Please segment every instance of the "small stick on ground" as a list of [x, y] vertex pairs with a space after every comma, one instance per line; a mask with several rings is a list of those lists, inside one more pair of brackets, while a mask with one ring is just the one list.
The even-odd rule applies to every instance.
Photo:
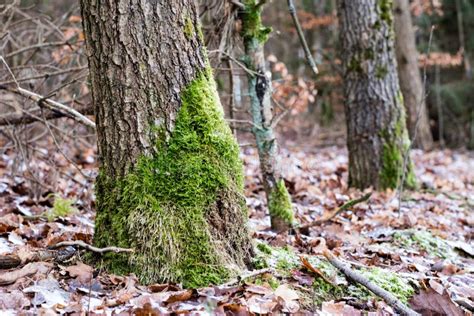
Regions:
[[227, 287], [235, 285], [247, 279], [249, 279], [257, 276], [263, 274], [268, 273], [272, 273], [273, 271], [274, 270], [270, 268], [266, 268], [264, 269], [252, 271], [250, 273], [239, 276], [235, 279], [233, 279], [228, 282], [221, 285], [223, 287]]
[[347, 202], [331, 213], [323, 217], [305, 225], [299, 227], [298, 229], [300, 230], [304, 230], [309, 228], [315, 226], [319, 225], [332, 219], [340, 213], [362, 202], [363, 202], [367, 201], [370, 197], [372, 193], [368, 193], [363, 196], [362, 197], [357, 199], [351, 200]]
[[60, 242], [51, 247], [52, 248], [57, 248], [67, 246], [76, 246], [87, 250], [93, 252], [102, 254], [108, 252], [121, 253], [123, 252], [130, 253], [135, 251], [132, 249], [126, 248], [112, 247], [98, 248], [79, 240], [75, 241], [66, 241]]
[[345, 275], [352, 280], [362, 285], [368, 289], [376, 295], [382, 298], [387, 304], [391, 306], [397, 311], [403, 315], [407, 315], [412, 316], [420, 315], [408, 307], [404, 304], [391, 293], [383, 289], [377, 285], [373, 283], [364, 276], [352, 269], [344, 263], [335, 257], [333, 253], [327, 249], [322, 250], [323, 254], [331, 264], [339, 270]]

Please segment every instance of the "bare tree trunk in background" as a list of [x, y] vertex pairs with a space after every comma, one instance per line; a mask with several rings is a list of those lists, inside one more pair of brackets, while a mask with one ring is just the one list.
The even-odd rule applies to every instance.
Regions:
[[242, 28], [242, 35], [244, 39], [246, 66], [256, 73], [248, 74], [248, 86], [251, 105], [251, 112], [254, 125], [252, 131], [255, 136], [260, 160], [260, 165], [271, 221], [272, 229], [279, 231], [284, 230], [292, 225], [294, 218], [290, 197], [281, 174], [281, 168], [278, 153], [277, 141], [273, 129], [273, 111], [271, 101], [271, 80], [268, 75], [265, 64], [264, 48], [263, 47], [268, 35], [271, 30], [263, 26], [261, 22], [261, 12], [263, 3], [255, 0], [246, 0], [241, 17], [243, 23]]
[[[415, 35], [413, 27], [409, 4], [409, 0], [394, 0], [394, 25], [396, 38], [395, 41], [399, 80], [400, 86], [403, 96], [404, 104], [408, 114], [407, 120], [409, 131], [414, 147], [420, 148], [426, 150], [431, 149], [433, 145], [433, 139], [430, 127], [428, 113], [425, 101], [425, 93], [418, 64], [418, 54], [415, 41]], [[413, 139], [417, 125], [416, 139]]]
[[115, 1], [81, 0], [82, 16], [88, 54], [93, 97], [95, 109], [100, 157], [100, 170], [96, 186], [97, 210], [94, 244], [99, 247], [114, 246], [135, 248], [133, 255], [108, 254], [101, 259], [107, 269], [116, 273], [134, 272], [143, 282], [182, 282], [186, 286], [194, 287], [217, 283], [236, 273], [249, 262], [252, 249], [246, 226], [247, 214], [243, 193], [243, 177], [238, 145], [224, 119], [202, 37], [197, 11], [193, 0], [155, 1]]
[[340, 39], [342, 47], [342, 56], [344, 72], [344, 86], [345, 106], [347, 125], [347, 140], [349, 155], [349, 182], [350, 186], [363, 189], [372, 186], [377, 189], [396, 188], [404, 171], [406, 171], [406, 184], [411, 187], [415, 185], [415, 181], [411, 161], [408, 156], [407, 170], [404, 170], [404, 157], [410, 145], [407, 129], [403, 100], [399, 87], [393, 43], [393, 22], [391, 2], [374, 0], [338, 0], [338, 14], [340, 26]]

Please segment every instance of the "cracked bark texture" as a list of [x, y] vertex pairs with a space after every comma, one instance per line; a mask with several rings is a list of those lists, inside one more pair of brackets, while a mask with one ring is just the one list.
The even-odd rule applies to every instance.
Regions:
[[198, 35], [188, 37], [183, 31], [187, 23], [198, 26], [198, 17], [193, 7], [192, 1], [178, 0], [161, 2], [157, 1], [120, 0], [116, 1], [82, 0], [83, 23], [89, 62], [90, 74], [95, 110], [102, 170], [109, 176], [124, 176], [140, 154], [153, 155], [157, 136], [156, 127], [164, 127], [167, 134], [171, 133], [180, 103], [180, 93], [196, 76], [205, 66], [204, 46]]
[[[350, 186], [363, 189], [371, 186], [377, 189], [396, 188], [403, 171], [403, 157], [409, 146], [409, 140], [406, 127], [402, 96], [399, 87], [393, 43], [393, 34], [391, 1], [365, 0], [338, 0], [338, 17], [340, 25], [340, 37], [344, 74], [344, 92], [347, 129], [347, 143], [349, 154], [349, 182]], [[410, 158], [408, 156], [405, 181], [410, 185], [414, 184]]]
[[103, 258], [104, 265], [117, 273], [135, 272], [143, 282], [179, 282], [191, 286], [207, 286], [235, 273], [249, 262], [252, 248], [246, 225], [247, 215], [243, 194], [242, 165], [238, 157], [238, 146], [225, 122], [204, 46], [196, 4], [191, 0], [156, 1], [122, 0], [113, 1], [81, 0], [81, 6], [96, 120], [100, 163], [99, 177], [96, 183], [97, 209], [94, 243], [99, 246], [111, 245], [131, 247], [136, 251], [129, 256], [111, 254], [109, 258]]
[[[409, 4], [409, 0], [394, 0], [394, 26], [396, 37], [395, 43], [400, 87], [404, 98], [404, 104], [407, 111], [407, 124], [409, 129], [409, 133], [413, 142], [413, 146], [419, 148], [426, 150], [431, 149], [433, 145], [433, 140], [430, 128], [428, 113], [425, 101], [425, 93], [420, 72], [418, 65], [418, 52], [416, 47], [415, 36]], [[417, 120], [419, 121], [415, 140], [415, 129], [417, 124]]]

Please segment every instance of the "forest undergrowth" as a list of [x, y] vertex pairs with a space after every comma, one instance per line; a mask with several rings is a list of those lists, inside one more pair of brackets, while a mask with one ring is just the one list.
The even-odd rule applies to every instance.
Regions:
[[[271, 232], [256, 150], [244, 146], [241, 156], [245, 164], [246, 197], [256, 251], [254, 272], [242, 272], [242, 280], [231, 280], [226, 284], [197, 289], [184, 289], [178, 284], [141, 285], [134, 276], [116, 276], [88, 265], [84, 259], [84, 252], [69, 248], [55, 250], [48, 248], [62, 241], [92, 242], [94, 223], [93, 179], [96, 174], [95, 151], [71, 149], [81, 173], [52, 149], [50, 158], [55, 165], [32, 159], [29, 166], [19, 166], [13, 152], [7, 152], [0, 157], [0, 252], [0, 301], [0, 309], [12, 311], [24, 310], [28, 314], [55, 312], [72, 314], [113, 312], [157, 315], [161, 313], [234, 314], [264, 314], [280, 312], [318, 314], [360, 315], [364, 311], [372, 311], [379, 315], [394, 314], [393, 309], [362, 286], [349, 280], [329, 263], [318, 250], [322, 239], [333, 254], [374, 283], [389, 291], [417, 312], [461, 315], [474, 310], [474, 252], [472, 240], [474, 233], [474, 153], [448, 150], [412, 151], [419, 190], [403, 192], [400, 210], [396, 191], [373, 192], [369, 200], [346, 210], [330, 220], [302, 231]], [[303, 226], [323, 217], [345, 203], [366, 193], [347, 188], [347, 152], [340, 147], [311, 148], [293, 145], [281, 150], [285, 183], [292, 197], [296, 221]], [[9, 261], [4, 258], [19, 258], [22, 263]], [[67, 260], [57, 254], [62, 251]]]

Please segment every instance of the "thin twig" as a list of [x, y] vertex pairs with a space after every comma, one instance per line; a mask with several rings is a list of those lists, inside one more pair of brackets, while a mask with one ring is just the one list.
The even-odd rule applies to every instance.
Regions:
[[421, 314], [419, 314], [404, 304], [397, 298], [391, 293], [385, 290], [379, 286], [373, 283], [368, 279], [364, 276], [358, 272], [352, 269], [347, 265], [341, 261], [328, 249], [324, 249], [322, 252], [329, 262], [346, 276], [350, 279], [362, 285], [368, 289], [376, 295], [382, 298], [387, 304], [391, 306], [397, 311], [403, 315], [417, 316]]
[[232, 286], [238, 284], [244, 280], [252, 278], [262, 274], [268, 273], [272, 273], [273, 271], [273, 269], [269, 268], [264, 268], [266, 269], [256, 270], [251, 272], [247, 274], [242, 275], [236, 278], [231, 280], [228, 282], [221, 285], [223, 287], [227, 287]]
[[17, 83], [21, 82], [40, 79], [46, 79], [52, 77], [70, 73], [73, 72], [83, 71], [83, 70], [87, 69], [87, 66], [80, 66], [78, 67], [74, 67], [66, 69], [59, 70], [54, 72], [40, 74], [40, 75], [33, 76], [24, 78], [19, 78], [19, 79], [0, 82], [0, 85], [4, 85], [14, 83], [19, 84]]
[[[21, 114], [14, 113], [5, 115], [0, 115], [0, 126], [10, 125], [27, 124], [33, 123], [39, 121], [43, 121], [43, 118], [40, 117], [42, 114], [40, 109], [32, 111], [22, 110], [24, 112]], [[48, 120], [60, 118], [70, 116], [62, 112], [55, 111], [51, 111], [44, 114], [44, 119]], [[83, 115], [91, 115], [94, 113], [92, 105], [87, 105], [76, 110]]]
[[63, 104], [53, 100], [20, 87], [19, 83], [14, 75], [11, 71], [5, 59], [0, 54], [0, 59], [4, 64], [10, 73], [17, 87], [18, 88], [11, 88], [4, 86], [0, 86], [0, 89], [6, 90], [13, 93], [19, 94], [28, 98], [36, 102], [40, 107], [44, 106], [50, 110], [63, 112], [73, 119], [85, 125], [95, 129], [95, 123], [88, 118], [77, 111]]
[[289, 12], [292, 18], [296, 28], [297, 33], [304, 51], [308, 63], [311, 69], [316, 76], [319, 72], [305, 38], [299, 21], [297, 15], [293, 0], [287, 0], [288, 4]]
[[242, 3], [236, 0], [228, 0], [229, 2], [242, 9], [245, 8], [245, 5]]
[[31, 50], [45, 47], [58, 46], [71, 45], [66, 41], [61, 41], [57, 42], [54, 42], [40, 43], [25, 47], [22, 48], [5, 55], [6, 58], [12, 57], [18, 54]]
[[123, 248], [111, 246], [112, 247], [99, 248], [95, 247], [84, 242], [80, 240], [75, 240], [77, 241], [66, 241], [60, 242], [51, 247], [52, 249], [67, 246], [75, 246], [80, 247], [89, 251], [102, 254], [108, 252], [121, 253], [125, 252], [126, 253], [130, 253], [134, 252], [134, 250], [129, 248]]
[[319, 225], [330, 220], [336, 216], [343, 211], [348, 209], [354, 206], [359, 203], [367, 201], [370, 197], [372, 193], [368, 193], [366, 194], [360, 198], [348, 201], [333, 212], [321, 218], [311, 222], [298, 228], [300, 230], [308, 229], [308, 228]]
[[225, 51], [217, 50], [213, 50], [208, 52], [209, 55], [218, 53], [224, 55], [235, 63], [246, 72], [251, 75], [254, 76], [260, 76], [262, 75], [257, 72], [252, 70], [247, 67], [242, 63], [226, 52]]

